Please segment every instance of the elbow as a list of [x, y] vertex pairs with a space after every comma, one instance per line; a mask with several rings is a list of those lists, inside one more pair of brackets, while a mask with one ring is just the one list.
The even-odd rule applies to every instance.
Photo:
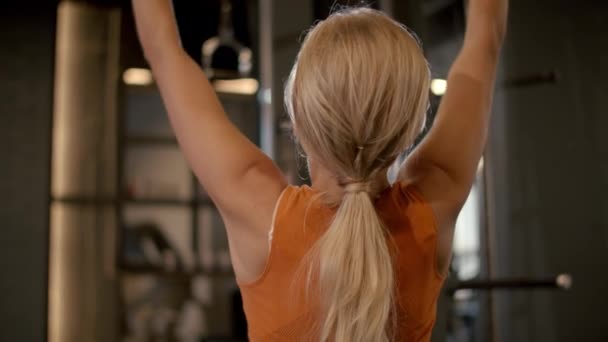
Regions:
[[156, 66], [160, 64], [163, 60], [163, 56], [162, 49], [161, 47], [153, 47], [147, 46], [143, 48], [143, 54], [146, 61], [152, 68], [152, 69], [156, 69]]

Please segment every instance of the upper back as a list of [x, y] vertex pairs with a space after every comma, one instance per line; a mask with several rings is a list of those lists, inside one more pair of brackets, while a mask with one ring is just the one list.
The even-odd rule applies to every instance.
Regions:
[[[251, 341], [305, 341], [313, 339], [312, 325], [316, 320], [313, 289], [306, 295], [306, 274], [302, 272], [301, 263], [309, 250], [329, 226], [335, 210], [322, 204], [317, 193], [309, 187], [290, 187], [286, 188], [278, 202], [275, 211], [270, 252], [264, 272], [252, 283], [240, 284], [245, 310], [249, 326], [249, 337]], [[428, 341], [435, 320], [436, 302], [443, 280], [436, 267], [437, 234], [432, 209], [412, 186], [397, 183], [381, 193], [374, 205], [389, 234], [388, 244], [394, 244], [394, 266], [397, 283], [396, 288], [398, 335], [400, 340], [415, 341]]]

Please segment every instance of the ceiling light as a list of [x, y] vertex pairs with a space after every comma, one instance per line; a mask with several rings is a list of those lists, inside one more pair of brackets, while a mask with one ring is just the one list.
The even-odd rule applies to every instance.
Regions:
[[444, 79], [433, 79], [431, 82], [431, 90], [434, 95], [439, 96], [443, 96], [445, 93], [447, 89], [447, 81]]
[[142, 86], [151, 85], [153, 82], [153, 77], [152, 73], [149, 69], [139, 68], [128, 68], [123, 74], [123, 80], [125, 84], [132, 85]]
[[216, 91], [222, 93], [227, 93], [245, 95], [253, 95], [257, 93], [259, 87], [259, 83], [256, 79], [250, 78], [240, 78], [242, 79], [226, 80], [217, 80], [212, 83]]

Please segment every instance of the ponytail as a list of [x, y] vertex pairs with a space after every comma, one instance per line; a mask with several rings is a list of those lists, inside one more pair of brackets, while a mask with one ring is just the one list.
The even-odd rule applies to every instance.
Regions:
[[387, 342], [391, 340], [394, 326], [390, 321], [394, 316], [394, 273], [391, 255], [387, 242], [385, 229], [374, 207], [370, 193], [361, 188], [349, 189], [351, 185], [357, 187], [358, 183], [348, 185], [330, 227], [318, 241], [315, 248], [318, 258], [318, 283], [320, 294], [320, 301], [324, 318], [320, 326], [320, 342], [330, 341], [345, 342], [362, 342], [377, 341]]
[[[319, 295], [319, 314], [311, 314], [312, 336], [319, 336], [319, 341], [356, 342], [386, 342], [394, 340], [396, 331], [395, 280], [390, 239], [374, 207], [373, 197], [381, 190], [371, 188], [399, 154], [411, 146], [423, 125], [428, 103], [430, 73], [423, 51], [414, 37], [400, 24], [378, 11], [362, 8], [340, 11], [316, 25], [307, 35], [285, 86], [285, 105], [299, 141], [307, 154], [340, 182], [344, 180], [366, 182], [345, 184], [341, 193], [325, 193], [328, 204], [340, 203], [329, 227], [315, 244], [301, 264], [309, 267], [306, 291], [313, 288]], [[300, 284], [295, 276], [293, 284]], [[309, 301], [318, 300], [307, 295]]]

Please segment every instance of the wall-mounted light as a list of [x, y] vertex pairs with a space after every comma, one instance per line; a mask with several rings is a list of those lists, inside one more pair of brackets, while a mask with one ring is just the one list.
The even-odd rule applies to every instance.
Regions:
[[256, 79], [250, 78], [240, 78], [242, 79], [224, 80], [217, 80], [212, 83], [216, 91], [220, 93], [227, 93], [245, 95], [253, 95], [257, 93], [259, 87], [259, 83]]
[[152, 73], [149, 69], [141, 68], [130, 68], [125, 70], [123, 74], [123, 80], [125, 84], [129, 85], [144, 86], [151, 85], [153, 82], [153, 77]]
[[434, 95], [439, 96], [443, 96], [445, 93], [447, 89], [447, 80], [443, 79], [433, 79], [431, 82], [431, 91]]
[[[213, 81], [213, 86], [217, 92], [244, 95], [252, 95], [256, 94], [259, 88], [259, 83], [256, 79], [250, 78], [239, 78], [241, 79], [221, 80], [217, 80]], [[141, 68], [129, 68], [123, 72], [123, 82], [128, 85], [143, 86], [153, 85], [154, 81], [152, 73], [149, 69]]]

